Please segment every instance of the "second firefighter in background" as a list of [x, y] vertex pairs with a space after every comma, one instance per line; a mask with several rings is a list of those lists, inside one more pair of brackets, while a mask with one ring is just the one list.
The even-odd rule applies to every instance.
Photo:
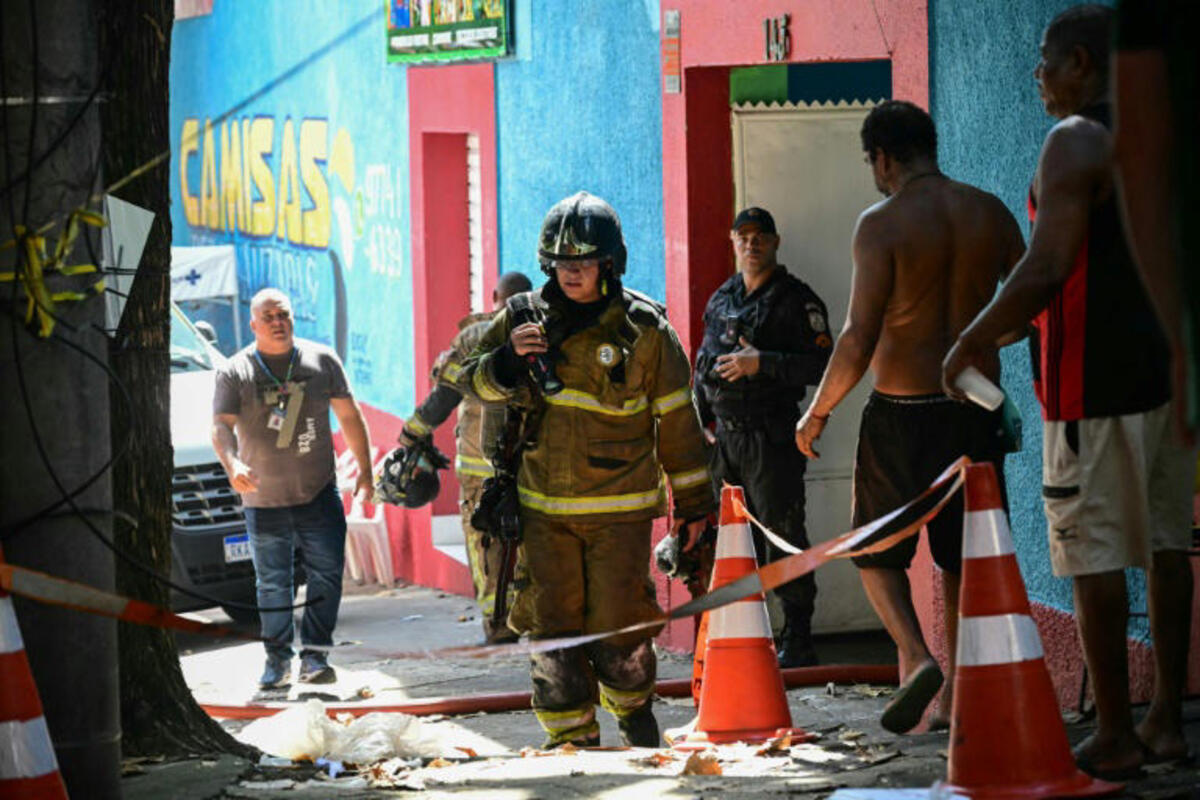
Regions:
[[493, 643], [512, 640], [516, 637], [506, 628], [497, 629], [492, 623], [500, 561], [501, 548], [472, 526], [470, 521], [480, 495], [483, 481], [494, 472], [488, 455], [500, 426], [495, 410], [485, 421], [485, 409], [475, 397], [461, 394], [453, 385], [460, 373], [462, 363], [474, 350], [496, 312], [511, 295], [531, 290], [531, 283], [522, 273], [510, 272], [501, 276], [492, 296], [493, 312], [472, 314], [459, 321], [459, 331], [448, 350], [439, 355], [431, 377], [435, 386], [405, 423], [399, 440], [402, 445], [409, 446], [419, 439], [427, 439], [457, 409], [455, 471], [460, 489], [459, 501], [468, 562], [486, 640]]
[[[621, 286], [627, 252], [616, 212], [604, 201], [583, 191], [556, 204], [545, 217], [539, 242], [539, 261], [549, 279], [539, 291], [512, 299], [487, 330], [475, 354], [465, 362], [457, 386], [489, 403], [542, 405], [534, 442], [522, 455], [516, 474], [522, 533], [516, 599], [508, 621], [512, 630], [535, 639], [616, 629], [661, 616], [649, 571], [652, 520], [667, 512], [664, 471], [673, 489], [675, 532], [694, 542], [715, 506], [704, 438], [692, 400], [689, 362], [660, 304]], [[650, 706], [657, 664], [651, 641], [657, 630], [649, 628], [580, 647], [532, 655], [533, 709], [548, 735], [546, 746], [599, 743], [596, 701], [615, 715], [624, 744], [657, 747], [660, 735]], [[531, 381], [526, 358], [548, 359], [558, 376], [554, 383]], [[544, 316], [544, 322], [513, 323], [519, 300]]]

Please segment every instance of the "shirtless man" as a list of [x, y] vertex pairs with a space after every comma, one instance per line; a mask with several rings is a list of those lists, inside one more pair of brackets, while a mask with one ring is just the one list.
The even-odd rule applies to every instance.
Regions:
[[[951, 388], [964, 367], [992, 362], [1004, 333], [1033, 322], [1037, 335], [1030, 340], [1035, 387], [1043, 412], [1043, 497], [1053, 574], [1072, 577], [1077, 624], [1093, 689], [1098, 728], [1074, 749], [1077, 765], [1097, 777], [1120, 781], [1136, 776], [1144, 762], [1182, 760], [1190, 756], [1180, 714], [1186, 675], [1193, 582], [1188, 556], [1194, 453], [1172, 435], [1168, 344], [1140, 279], [1121, 225], [1114, 186], [1108, 83], [1112, 11], [1102, 5], [1067, 8], [1046, 27], [1034, 76], [1046, 112], [1059, 120], [1045, 138], [1029, 196], [1033, 225], [1029, 249], [992, 303], [965, 329], [945, 360], [944, 381]], [[1138, 566], [1147, 572], [1150, 628], [1154, 638], [1155, 688], [1149, 709], [1136, 728], [1130, 708], [1126, 632], [1128, 609], [1125, 568]]]
[[[936, 132], [929, 114], [909, 102], [889, 101], [877, 106], [866, 118], [860, 136], [877, 188], [887, 197], [861, 214], [853, 238], [853, 282], [847, 318], [819, 387], [796, 430], [796, 446], [811, 459], [819, 456], [814, 446], [834, 409], [871, 366], [875, 389], [863, 411], [854, 475], [852, 523], [859, 526], [908, 502], [959, 455], [996, 462], [999, 474], [1004, 452], [999, 414], [954, 402], [941, 391], [941, 360], [959, 333], [991, 298], [999, 282], [1025, 249], [1016, 221], [998, 198], [943, 176], [936, 161]], [[868, 598], [897, 647], [902, 684], [880, 720], [889, 731], [904, 732], [916, 726], [944, 679], [924, 640], [914, 608], [906, 570], [917, 548], [915, 536], [882, 553], [856, 559]], [[963, 510], [958, 496], [927, 526], [931, 551], [942, 572], [949, 674], [954, 669]], [[945, 697], [930, 727], [947, 725], [949, 698]], [[995, 382], [999, 376], [999, 360], [994, 357], [982, 370]]]

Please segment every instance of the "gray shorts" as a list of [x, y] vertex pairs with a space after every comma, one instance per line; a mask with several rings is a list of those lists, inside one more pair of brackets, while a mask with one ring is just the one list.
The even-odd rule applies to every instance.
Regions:
[[1134, 567], [1148, 568], [1152, 552], [1189, 549], [1191, 542], [1192, 497], [1196, 472], [1196, 451], [1182, 446], [1173, 430], [1169, 403], [1148, 412], [1122, 416], [1043, 423], [1043, 493], [1053, 571], [1056, 576], [1086, 575]]

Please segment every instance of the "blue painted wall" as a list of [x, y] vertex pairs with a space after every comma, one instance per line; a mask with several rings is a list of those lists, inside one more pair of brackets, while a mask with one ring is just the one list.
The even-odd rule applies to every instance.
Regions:
[[[359, 398], [391, 414], [407, 415], [413, 406], [412, 290], [406, 68], [384, 62], [382, 3], [377, 0], [217, 3], [212, 16], [179, 21], [174, 28], [171, 70], [172, 214], [177, 246], [232, 242], [238, 247], [240, 288], [244, 305], [258, 288], [275, 284], [293, 296], [299, 335], [343, 347], [347, 367]], [[535, 258], [536, 238], [544, 212], [557, 200], [584, 187], [608, 199], [622, 216], [630, 253], [627, 284], [664, 299], [657, 0], [592, 0], [569, 4], [547, 0], [514, 0], [517, 49], [514, 57], [496, 62], [498, 144], [499, 244], [501, 270], [521, 270], [540, 282]], [[240, 135], [251, 130], [256, 117], [270, 121], [260, 166], [232, 173], [251, 186], [245, 204], [260, 206], [265, 232], [244, 231], [229, 221], [222, 193], [228, 179], [221, 135], [232, 136], [233, 122], [213, 126], [210, 145], [203, 126], [319, 51], [320, 55], [294, 74], [262, 92], [234, 115]], [[295, 152], [299, 194], [289, 192], [313, 241], [293, 241], [279, 229], [280, 196], [286, 182], [285, 151]], [[186, 153], [180, 148], [190, 119], [201, 134], [195, 148]], [[334, 261], [340, 265], [346, 289], [344, 311], [338, 311]], [[308, 118], [318, 121], [320, 135], [301, 141], [300, 124]], [[270, 209], [258, 185], [264, 177], [276, 197]], [[219, 200], [204, 203], [205, 178]]]
[[[1057, 13], [1077, 3], [1070, 0], [935, 0], [930, 7], [931, 108], [938, 129], [940, 163], [947, 174], [996, 194], [1009, 206], [1028, 238], [1027, 193], [1042, 142], [1054, 120], [1044, 112], [1033, 78], [1042, 30]], [[1048, 545], [1041, 496], [1041, 414], [1032, 386], [1027, 344], [1021, 343], [1003, 350], [1004, 387], [1017, 401], [1024, 420], [1024, 450], [1009, 457], [1006, 465], [1012, 525], [1018, 556], [1032, 600], [1064, 610], [1072, 609], [1071, 581], [1053, 577], [1049, 567]], [[1130, 571], [1131, 608], [1145, 609], [1143, 574]]]
[[[348, 372], [359, 399], [397, 414], [407, 413], [413, 405], [412, 307], [406, 78], [405, 67], [384, 62], [383, 4], [377, 0], [274, 2], [218, 2], [212, 15], [179, 21], [173, 30], [171, 67], [172, 211], [175, 245], [234, 242], [238, 250], [240, 291], [244, 304], [258, 288], [274, 284], [292, 295], [299, 336], [341, 346]], [[214, 125], [211, 146], [204, 135], [184, 163], [180, 155], [185, 124], [194, 119], [199, 127], [259, 91], [298, 64], [308, 64], [255, 97], [224, 126], [228, 138], [236, 122], [240, 136], [259, 118], [263, 156], [258, 173], [230, 171], [229, 150], [222, 152], [222, 129]], [[253, 185], [246, 199], [263, 210], [259, 235], [240, 230], [225, 214], [204, 208], [201, 194], [209, 161], [213, 161], [209, 181], [219, 191], [235, 176]], [[301, 218], [300, 236], [279, 227], [283, 189]], [[346, 291], [344, 308], [338, 308], [334, 263], [339, 264]], [[187, 195], [198, 204], [187, 212], [181, 168], [186, 173]], [[298, 193], [290, 192], [292, 162], [299, 180]], [[262, 188], [268, 186], [276, 201], [269, 208]]]
[[542, 281], [535, 258], [540, 219], [556, 201], [583, 188], [608, 200], [620, 214], [629, 251], [626, 285], [665, 300], [662, 201], [661, 112], [659, 80], [658, 3], [652, 0], [572, 0], [531, 0], [528, 58], [498, 63], [495, 72], [499, 150], [499, 250], [501, 271], [523, 271], [538, 283]]

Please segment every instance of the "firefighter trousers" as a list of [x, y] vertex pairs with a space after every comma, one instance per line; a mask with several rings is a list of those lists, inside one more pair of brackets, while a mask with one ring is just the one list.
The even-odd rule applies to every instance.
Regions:
[[[661, 616], [649, 572], [651, 521], [582, 523], [570, 520], [522, 515], [522, 541], [518, 562], [517, 597], [508, 622], [513, 630], [535, 639], [611, 630]], [[587, 740], [599, 734], [594, 708], [597, 701], [621, 722], [646, 705], [655, 686], [656, 660], [650, 641], [659, 630], [651, 628], [583, 646], [531, 656], [532, 706], [548, 737], [548, 745]]]
[[[506, 633], [506, 628], [492, 625], [492, 618], [495, 605], [497, 583], [501, 568], [502, 548], [498, 541], [489, 541], [489, 546], [485, 547], [485, 533], [472, 526], [470, 521], [480, 497], [483, 479], [479, 478], [459, 476], [460, 488], [460, 509], [469, 568], [475, 592], [476, 601], [482, 616], [482, 625], [485, 637], [490, 642], [498, 635]], [[511, 611], [515, 597], [515, 588], [510, 580], [506, 607]]]

